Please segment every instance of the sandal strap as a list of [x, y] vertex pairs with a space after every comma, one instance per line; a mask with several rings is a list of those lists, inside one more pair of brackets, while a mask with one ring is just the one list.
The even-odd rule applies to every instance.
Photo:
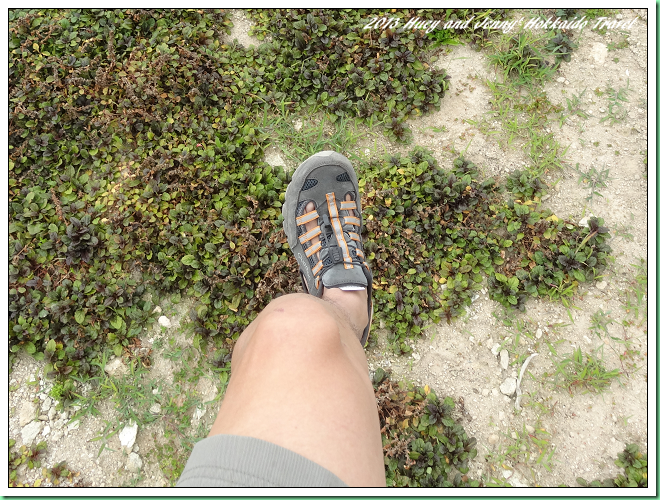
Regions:
[[308, 257], [318, 252], [322, 248], [322, 244], [321, 242], [317, 242], [317, 243], [311, 246], [305, 250], [305, 255]]
[[316, 210], [313, 210], [309, 212], [296, 218], [296, 222], [297, 226], [300, 226], [308, 223], [318, 218], [320, 216], [319, 215]]
[[300, 243], [306, 243], [321, 233], [321, 229], [320, 226], [316, 226], [316, 227], [300, 236], [299, 239]]
[[350, 225], [356, 226], [359, 227], [360, 225], [360, 221], [357, 217], [351, 216], [345, 216], [344, 219], [344, 223]]
[[344, 231], [340, 220], [339, 211], [336, 202], [334, 192], [325, 194], [328, 205], [328, 210], [333, 231], [338, 245], [343, 255], [343, 263], [345, 269], [353, 269], [352, 261], [347, 243], [344, 237]]

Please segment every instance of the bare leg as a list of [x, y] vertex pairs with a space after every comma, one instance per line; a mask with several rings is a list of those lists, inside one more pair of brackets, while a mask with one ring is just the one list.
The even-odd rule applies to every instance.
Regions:
[[342, 291], [338, 289], [326, 289], [323, 300], [306, 294], [292, 294], [273, 300], [246, 329], [237, 342], [232, 359], [232, 374], [223, 403], [209, 435], [228, 434], [250, 436], [268, 441], [298, 453], [330, 470], [350, 486], [385, 486], [385, 474], [377, 408], [365, 354], [359, 340], [367, 323], [366, 291]]

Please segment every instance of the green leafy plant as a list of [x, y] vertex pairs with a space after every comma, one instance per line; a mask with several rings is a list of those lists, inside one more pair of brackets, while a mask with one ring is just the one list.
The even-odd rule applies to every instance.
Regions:
[[469, 438], [464, 429], [454, 418], [455, 402], [450, 398], [439, 400], [435, 393], [427, 387], [417, 387], [405, 388], [401, 384], [391, 381], [383, 370], [379, 369], [376, 373], [374, 379], [385, 458], [387, 486], [449, 487], [454, 486], [477, 487], [481, 482], [468, 478], [469, 460], [477, 455], [476, 438]]
[[571, 62], [571, 54], [578, 46], [570, 40], [569, 35], [559, 32], [547, 44], [546, 48], [555, 58], [556, 65], [559, 65], [562, 61]]
[[558, 18], [565, 19], [569, 19], [575, 17], [577, 13], [577, 9], [565, 8], [555, 9], [555, 14]]
[[624, 469], [624, 474], [619, 474], [614, 478], [609, 478], [602, 480], [594, 480], [589, 482], [578, 476], [577, 481], [578, 485], [585, 487], [607, 487], [611, 488], [618, 487], [648, 487], [648, 470], [647, 453], [642, 454], [637, 444], [628, 444], [623, 452], [618, 453], [618, 458], [615, 462], [616, 465]]
[[524, 171], [514, 171], [507, 179], [506, 187], [509, 192], [511, 192], [514, 197], [519, 198], [524, 201], [539, 199], [547, 192], [548, 186], [541, 178]]
[[428, 34], [428, 38], [434, 41], [433, 45], [434, 49], [443, 45], [459, 45], [462, 43], [454, 37], [457, 35], [452, 30], [446, 29], [441, 30], [435, 30]]
[[[30, 445], [31, 446], [22, 445], [18, 451], [11, 451], [15, 444], [15, 440], [11, 439], [9, 441], [9, 487], [24, 486], [19, 480], [17, 472], [18, 467], [24, 464], [30, 469], [39, 468], [47, 450], [47, 443], [44, 441]], [[39, 486], [41, 481], [38, 480], [33, 486]]]

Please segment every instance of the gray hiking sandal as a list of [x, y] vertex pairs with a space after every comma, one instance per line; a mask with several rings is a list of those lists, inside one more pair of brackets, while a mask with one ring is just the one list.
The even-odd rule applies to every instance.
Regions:
[[[290, 247], [298, 262], [304, 291], [321, 299], [324, 288], [367, 289], [369, 323], [362, 334], [361, 345], [366, 345], [372, 318], [372, 274], [364, 258], [364, 252], [360, 234], [361, 220], [361, 207], [357, 176], [350, 161], [341, 154], [331, 151], [323, 151], [310, 157], [297, 168], [287, 188], [282, 212], [284, 229]], [[312, 211], [304, 213], [309, 201], [315, 205]], [[307, 231], [305, 225], [317, 221], [311, 230]], [[318, 237], [319, 241], [313, 245], [311, 241]], [[350, 195], [350, 201], [346, 201], [346, 195]]]

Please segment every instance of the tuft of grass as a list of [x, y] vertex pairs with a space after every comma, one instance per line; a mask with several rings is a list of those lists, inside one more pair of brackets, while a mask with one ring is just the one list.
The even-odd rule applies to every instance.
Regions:
[[572, 396], [577, 391], [583, 390], [588, 392], [601, 393], [610, 386], [612, 381], [618, 378], [621, 374], [618, 369], [610, 370], [606, 369], [603, 362], [603, 352], [602, 347], [593, 352], [583, 354], [580, 346], [576, 349], [567, 357], [561, 360], [554, 362], [556, 368], [555, 377], [555, 386], [567, 389]]
[[284, 109], [277, 110], [267, 109], [262, 122], [262, 128], [268, 136], [267, 143], [278, 146], [291, 165], [298, 165], [312, 155], [320, 151], [327, 150], [341, 151], [348, 156], [351, 161], [361, 163], [360, 158], [351, 154], [359, 140], [368, 136], [373, 128], [379, 126], [383, 122], [377, 122], [371, 117], [364, 126], [359, 127], [355, 120], [350, 120], [343, 117], [332, 121], [326, 113], [322, 113], [316, 123], [307, 118], [301, 128], [297, 131], [294, 124], [297, 118]]
[[629, 78], [625, 88], [620, 88], [618, 91], [609, 85], [606, 90], [608, 105], [606, 113], [606, 116], [600, 119], [599, 123], [610, 121], [609, 125], [622, 122], [626, 118], [628, 113], [622, 103], [624, 102], [628, 102], [628, 95], [630, 91], [629, 84]]
[[561, 112], [559, 116], [559, 124], [561, 128], [563, 125], [568, 118], [575, 116], [577, 116], [584, 119], [588, 119], [589, 117], [582, 108], [582, 98], [587, 89], [583, 89], [579, 94], [572, 94], [570, 98], [566, 98], [566, 106], [564, 110], [566, 112]]
[[[465, 120], [475, 126], [487, 136], [494, 136], [502, 147], [514, 147], [522, 149], [530, 158], [529, 175], [538, 176], [549, 171], [563, 170], [562, 161], [569, 147], [562, 147], [551, 132], [547, 131], [552, 116], [562, 111], [561, 107], [551, 103], [545, 92], [534, 86], [526, 87], [526, 92], [521, 93], [517, 87], [509, 81], [485, 81], [492, 94], [491, 103], [492, 109], [479, 120]], [[494, 127], [494, 122], [500, 123], [501, 127]]]
[[[538, 468], [542, 467], [547, 471], [551, 471], [555, 463], [554, 454], [554, 449], [549, 439], [552, 435], [544, 428], [537, 424], [532, 432], [528, 432], [526, 428], [519, 430], [500, 434], [501, 441], [497, 449], [486, 455], [485, 459], [492, 471], [504, 469], [508, 470], [525, 471], [527, 480], [534, 486], [539, 486], [537, 478]], [[505, 482], [493, 476], [487, 486], [505, 486]]]
[[592, 166], [588, 171], [584, 172], [580, 170], [580, 166], [578, 162], [574, 169], [579, 175], [578, 183], [582, 186], [581, 187], [588, 190], [588, 194], [585, 199], [589, 202], [591, 202], [595, 196], [603, 197], [603, 195], [597, 190], [602, 189], [607, 187], [607, 183], [610, 179], [609, 174], [609, 168], [602, 168], [599, 170]]
[[556, 68], [544, 59], [540, 49], [546, 46], [548, 41], [548, 35], [536, 36], [526, 31], [513, 35], [503, 35], [495, 51], [488, 56], [490, 63], [502, 70], [506, 80], [517, 86], [526, 85], [546, 81], [555, 73]]
[[640, 257], [639, 263], [632, 266], [636, 269], [635, 277], [630, 283], [630, 287], [625, 293], [624, 304], [624, 308], [627, 315], [631, 316], [630, 319], [625, 320], [625, 324], [636, 324], [640, 326], [644, 326], [647, 318], [647, 298], [648, 276], [647, 261]]

